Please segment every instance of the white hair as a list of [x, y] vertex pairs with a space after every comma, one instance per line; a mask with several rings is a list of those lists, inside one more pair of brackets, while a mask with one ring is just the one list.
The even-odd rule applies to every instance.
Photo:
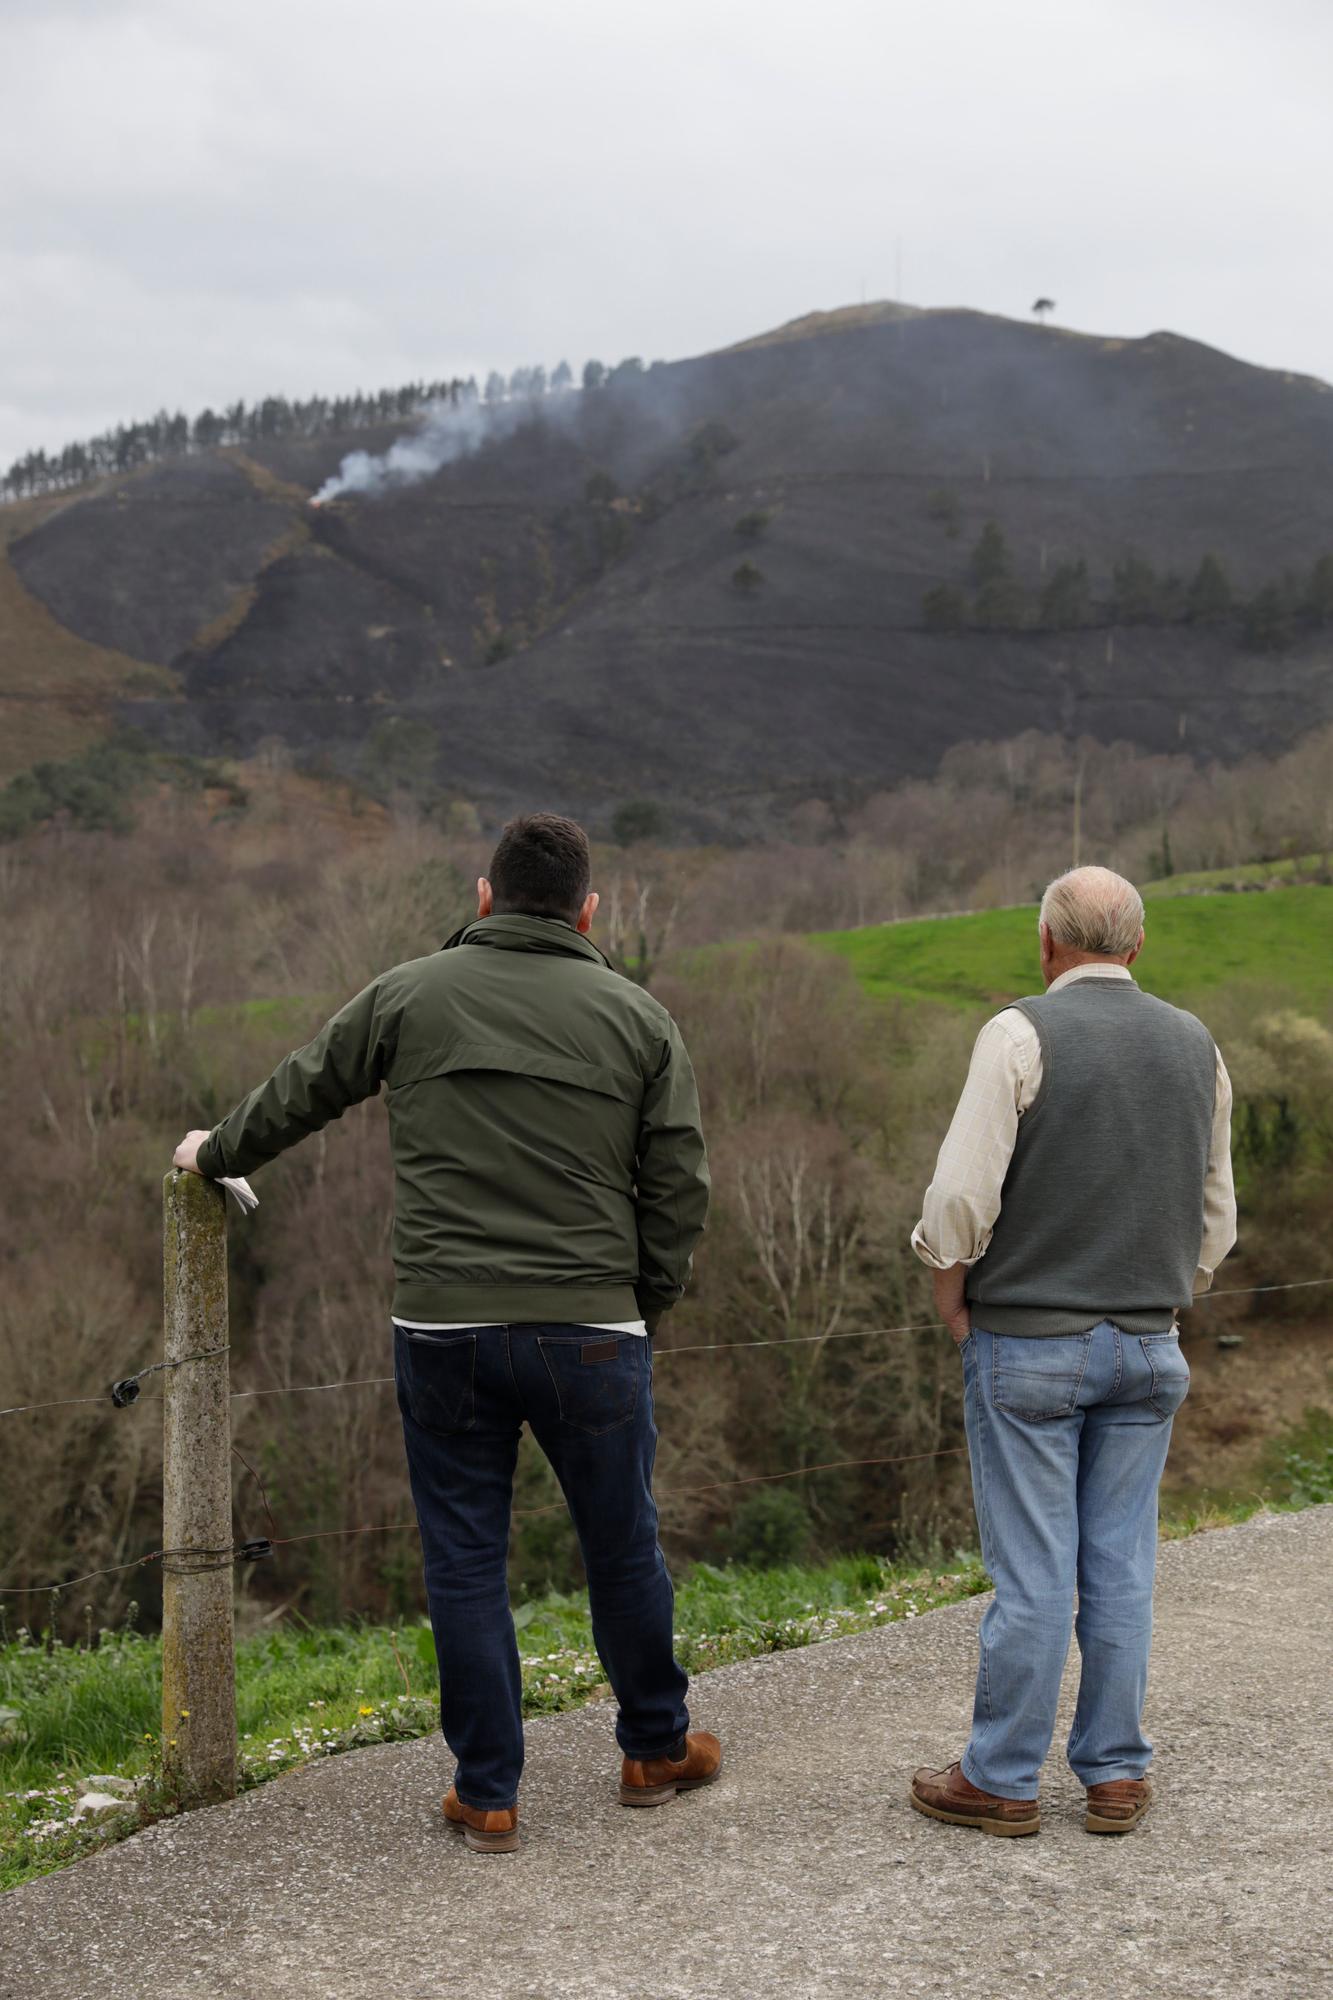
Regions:
[[1048, 928], [1053, 943], [1066, 949], [1122, 957], [1135, 950], [1143, 927], [1144, 907], [1139, 893], [1129, 881], [1104, 867], [1088, 866], [1071, 870], [1051, 881], [1042, 898], [1039, 922]]

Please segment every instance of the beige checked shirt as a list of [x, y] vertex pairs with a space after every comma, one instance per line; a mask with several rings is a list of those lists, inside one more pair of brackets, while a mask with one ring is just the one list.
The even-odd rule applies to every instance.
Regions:
[[[990, 1020], [977, 1037], [966, 1082], [924, 1199], [923, 1214], [911, 1238], [913, 1250], [927, 1265], [941, 1269], [973, 1264], [986, 1252], [1000, 1208], [1002, 1187], [1015, 1144], [1019, 1120], [1034, 1101], [1042, 1076], [1041, 1046], [1035, 1027], [1021, 1011], [1009, 1007]], [[1208, 1290], [1215, 1270], [1236, 1240], [1236, 1212], [1230, 1148], [1231, 1083], [1218, 1051], [1214, 1119], [1204, 1198], [1204, 1228], [1194, 1293]], [[1048, 990], [1054, 992], [1078, 978], [1132, 979], [1127, 967], [1084, 964], [1057, 978]]]

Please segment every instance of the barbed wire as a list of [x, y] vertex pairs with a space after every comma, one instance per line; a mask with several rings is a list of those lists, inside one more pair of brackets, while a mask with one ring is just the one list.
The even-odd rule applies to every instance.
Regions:
[[[72, 1578], [30, 1586], [0, 1586], [0, 1597], [28, 1595], [55, 1597], [85, 1583], [161, 1563], [163, 1575], [195, 1575], [270, 1556], [276, 1549], [313, 1541], [410, 1530], [417, 1526], [415, 1519], [279, 1536], [263, 1478], [234, 1443], [231, 1450], [257, 1485], [271, 1535], [223, 1546], [154, 1550], [122, 1564], [105, 1566]], [[966, 1444], [926, 1452], [830, 1461], [775, 1472], [659, 1489], [654, 1498], [663, 1502], [762, 1483], [775, 1483], [822, 1473], [923, 1462], [964, 1455]], [[654, 1358], [660, 1362], [675, 1355], [762, 1349], [840, 1339], [869, 1338], [942, 1330], [944, 1321], [834, 1330], [820, 1334], [775, 1336], [756, 1340], [694, 1343], [659, 1350]], [[147, 1376], [193, 1362], [216, 1358], [230, 1351], [229, 1345], [150, 1365], [119, 1381], [104, 1395], [59, 1399], [0, 1410], [1, 1417], [110, 1402], [117, 1407], [133, 1407], [142, 1401], [160, 1402], [162, 1398], [139, 1398], [137, 1384]], [[392, 1375], [232, 1391], [231, 1400], [278, 1394], [297, 1394], [389, 1385], [396, 1379]], [[1191, 1301], [1196, 1308], [1220, 1297], [1267, 1294], [1328, 1286], [1332, 1277], [1218, 1289]], [[512, 1509], [512, 1518], [525, 1518], [565, 1511], [568, 1504], [562, 1499], [538, 1507]]]
[[[192, 1575], [231, 1566], [234, 1562], [260, 1560], [279, 1548], [320, 1540], [418, 1529], [415, 1516], [392, 1522], [304, 1532], [286, 1536], [279, 1535], [213, 1548], [209, 1547], [155, 1550], [131, 1561], [95, 1570], [74, 1578], [40, 1585], [0, 1587], [0, 1596], [29, 1594], [54, 1596], [94, 1579], [162, 1563], [164, 1574]], [[921, 1453], [828, 1461], [776, 1472], [656, 1490], [654, 1498], [660, 1502], [760, 1483], [773, 1483], [827, 1472], [914, 1463], [962, 1455], [969, 1448], [964, 1444]], [[529, 1518], [568, 1510], [565, 1499], [537, 1506], [511, 1509], [511, 1518]], [[246, 1466], [260, 1484], [257, 1472]]]
[[[258, 1485], [272, 1535], [216, 1548], [156, 1550], [127, 1563], [96, 1570], [69, 1580], [41, 1585], [0, 1587], [0, 1596], [29, 1594], [55, 1596], [87, 1581], [162, 1562], [164, 1574], [191, 1575], [228, 1567], [236, 1562], [261, 1560], [280, 1548], [315, 1541], [418, 1529], [415, 1516], [387, 1523], [308, 1531], [289, 1536], [279, 1535], [260, 1474], [232, 1447]], [[774, 1483], [830, 1472], [918, 1463], [965, 1455], [969, 1449], [966, 1443], [925, 1452], [827, 1461], [770, 1473], [739, 1476], [733, 1479], [655, 1489], [654, 1500], [668, 1501], [763, 1483]], [[511, 1509], [511, 1519], [529, 1518], [570, 1511], [564, 1498], [537, 1506]], [[1191, 1395], [1190, 1400], [1195, 1406], [1209, 1398]]]
[[[946, 1322], [938, 1321], [846, 1329], [803, 1335], [786, 1335], [750, 1340], [691, 1343], [656, 1349], [654, 1358], [657, 1363], [685, 1354], [741, 1351], [838, 1340], [883, 1337], [941, 1330]], [[154, 1364], [118, 1381], [110, 1390], [99, 1395], [56, 1399], [32, 1404], [0, 1408], [0, 1418], [69, 1407], [112, 1404], [118, 1408], [161, 1402], [159, 1397], [141, 1398], [136, 1390], [118, 1401], [117, 1392], [149, 1375], [229, 1352], [229, 1346]], [[282, 1385], [230, 1390], [231, 1401], [278, 1395], [316, 1393], [364, 1387], [390, 1386], [396, 1379], [392, 1374], [319, 1383]], [[1213, 1289], [1192, 1299], [1186, 1310], [1201, 1309], [1221, 1297], [1265, 1295], [1333, 1285], [1333, 1275], [1304, 1280]]]
[[275, 1543], [268, 1537], [216, 1547], [184, 1547], [176, 1549], [157, 1549], [124, 1563], [105, 1567], [71, 1578], [36, 1586], [0, 1586], [0, 1597], [18, 1595], [45, 1595], [55, 1597], [88, 1581], [162, 1563], [164, 1574], [193, 1575], [229, 1567], [235, 1562], [260, 1560], [271, 1554]]

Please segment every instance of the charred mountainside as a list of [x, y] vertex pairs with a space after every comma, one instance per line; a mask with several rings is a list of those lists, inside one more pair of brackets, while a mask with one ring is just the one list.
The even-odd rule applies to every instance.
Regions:
[[[174, 673], [179, 692], [141, 691], [123, 710], [165, 742], [199, 752], [248, 751], [267, 736], [285, 739], [301, 757], [354, 774], [396, 721], [411, 736], [416, 776], [477, 804], [487, 818], [535, 797], [600, 819], [626, 797], [658, 800], [683, 834], [748, 830], [784, 800], [837, 795], [931, 770], [950, 743], [1044, 727], [1225, 758], [1282, 746], [1333, 712], [1333, 623], [1294, 623], [1268, 651], [1245, 648], [1234, 615], [1190, 616], [1184, 586], [1211, 553], [1239, 599], [1303, 575], [1333, 548], [1333, 391], [1313, 379], [1258, 369], [1168, 333], [1133, 341], [1084, 337], [965, 312], [884, 307], [814, 316], [720, 354], [618, 375], [604, 387], [483, 415], [481, 446], [415, 485], [308, 506], [349, 449], [385, 450], [397, 431], [200, 453], [69, 498], [8, 545], [15, 586], [80, 640]], [[1004, 604], [977, 611], [976, 546], [991, 521], [1004, 539]], [[1163, 586], [1155, 599], [1129, 603], [1122, 570], [1135, 551]], [[1048, 586], [1082, 562], [1083, 580], [1062, 613]]]

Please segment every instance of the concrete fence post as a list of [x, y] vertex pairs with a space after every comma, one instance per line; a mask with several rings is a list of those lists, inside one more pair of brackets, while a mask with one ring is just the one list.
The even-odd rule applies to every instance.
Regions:
[[231, 1798], [236, 1790], [237, 1751], [233, 1619], [233, 1566], [229, 1553], [233, 1542], [225, 1191], [194, 1173], [172, 1171], [164, 1179], [164, 1359], [169, 1364], [164, 1372], [163, 1563], [162, 1736], [164, 1769], [191, 1801]]

